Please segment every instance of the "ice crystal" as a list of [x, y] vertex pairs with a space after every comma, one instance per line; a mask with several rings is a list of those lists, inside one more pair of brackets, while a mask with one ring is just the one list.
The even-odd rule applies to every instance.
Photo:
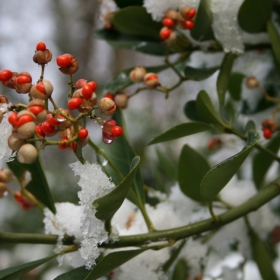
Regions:
[[[0, 129], [1, 133], [0, 138], [0, 159], [2, 159], [7, 162], [13, 160], [13, 151], [9, 148], [8, 143], [8, 139], [9, 137], [12, 133], [12, 126], [8, 121], [8, 113], [4, 114], [2, 122], [0, 124]], [[12, 104], [4, 104], [0, 107], [0, 111], [4, 112], [8, 109], [6, 108]]]

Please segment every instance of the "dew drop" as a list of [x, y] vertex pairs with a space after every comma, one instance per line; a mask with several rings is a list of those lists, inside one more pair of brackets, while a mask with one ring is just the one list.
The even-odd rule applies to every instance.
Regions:
[[56, 120], [59, 122], [64, 122], [66, 120], [63, 116], [59, 115], [56, 115]]
[[112, 144], [113, 143], [113, 139], [104, 138], [103, 136], [103, 142], [108, 145]]
[[102, 165], [102, 166], [106, 166], [108, 164], [108, 160], [104, 159], [103, 158]]

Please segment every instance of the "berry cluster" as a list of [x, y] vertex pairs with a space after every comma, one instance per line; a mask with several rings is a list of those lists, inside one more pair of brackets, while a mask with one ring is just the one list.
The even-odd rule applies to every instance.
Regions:
[[[47, 145], [57, 145], [60, 150], [70, 149], [76, 152], [79, 146], [82, 147], [86, 145], [88, 141], [88, 130], [80, 125], [79, 121], [87, 117], [94, 119], [102, 128], [102, 134], [104, 143], [111, 144], [113, 139], [122, 135], [122, 128], [117, 126], [115, 122], [111, 129], [107, 129], [106, 121], [101, 118], [102, 116], [109, 117], [113, 115], [117, 107], [114, 101], [110, 98], [104, 97], [98, 102], [97, 96], [95, 92], [98, 84], [94, 81], [88, 81], [84, 79], [78, 80], [74, 86], [72, 76], [79, 68], [78, 62], [74, 56], [70, 54], [64, 54], [57, 57], [56, 61], [60, 71], [65, 74], [70, 76], [70, 87], [71, 91], [68, 96], [68, 109], [60, 108], [59, 109], [52, 98], [52, 94], [54, 89], [52, 83], [44, 78], [44, 69], [46, 64], [52, 60], [52, 53], [46, 47], [45, 43], [39, 42], [36, 47], [33, 61], [41, 66], [42, 70], [40, 78], [36, 84], [32, 84], [32, 76], [27, 72], [16, 73], [6, 69], [0, 71], [0, 79], [4, 86], [14, 89], [19, 93], [28, 93], [29, 97], [29, 102], [27, 105], [23, 104], [11, 105], [6, 112], [1, 112], [0, 123], [6, 113], [9, 122], [13, 127], [12, 133], [8, 139], [8, 145], [13, 151], [17, 152], [17, 159], [22, 163], [31, 163], [35, 161], [38, 154], [38, 150], [43, 148]], [[57, 141], [48, 141], [45, 137], [51, 137], [58, 133], [61, 140]], [[0, 106], [5, 103], [8, 104], [8, 99], [4, 96], [0, 96]], [[75, 119], [70, 112], [77, 109], [80, 113]], [[37, 149], [33, 143], [41, 141], [42, 145]], [[95, 109], [99, 110], [100, 117], [95, 115]], [[53, 106], [53, 110], [49, 110], [49, 100]]]
[[147, 71], [145, 68], [141, 67], [135, 67], [130, 73], [130, 78], [133, 83], [137, 83], [144, 82], [145, 86], [149, 89], [153, 89], [159, 86], [160, 86], [159, 80], [158, 76], [154, 73], [147, 73]]
[[174, 10], [168, 10], [165, 14], [164, 19], [163, 17], [162, 23], [164, 27], [160, 30], [160, 37], [167, 43], [173, 43], [176, 39], [177, 35], [175, 31], [174, 30], [175, 26], [179, 27], [181, 29], [185, 29], [192, 30], [194, 26], [194, 22], [196, 14], [196, 10], [195, 9], [188, 6], [187, 6], [180, 8], [180, 12], [178, 12]]

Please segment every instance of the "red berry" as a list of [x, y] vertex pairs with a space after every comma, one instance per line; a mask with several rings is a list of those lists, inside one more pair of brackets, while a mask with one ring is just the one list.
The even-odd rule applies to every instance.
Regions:
[[172, 32], [172, 30], [166, 27], [165, 27], [161, 29], [160, 32], [160, 36], [163, 40], [168, 39]]
[[32, 80], [29, 76], [23, 75], [21, 76], [20, 76], [16, 79], [16, 83], [19, 84], [31, 83]]
[[17, 113], [13, 112], [10, 114], [9, 113], [8, 119], [9, 123], [14, 126], [17, 126]]
[[102, 139], [104, 143], [108, 145], [113, 143], [114, 139], [114, 136], [110, 135], [103, 131], [102, 134], [103, 138]]
[[116, 126], [116, 121], [111, 119], [106, 121], [105, 121], [103, 125], [103, 132], [107, 133], [107, 134], [111, 135], [112, 128], [115, 126]]
[[23, 115], [18, 119], [17, 123], [17, 127], [19, 127], [24, 124], [28, 122], [34, 122], [34, 118], [30, 115], [26, 114], [27, 115]]
[[115, 95], [111, 93], [107, 93], [103, 96], [106, 98], [108, 98], [114, 101], [114, 99]]
[[76, 142], [72, 142], [71, 145], [71, 146], [73, 150], [77, 150], [78, 146]]
[[36, 105], [34, 105], [28, 108], [28, 110], [34, 114], [35, 115], [36, 115], [42, 112], [44, 109], [42, 106]]
[[86, 84], [90, 85], [92, 87], [92, 91], [95, 91], [97, 88], [97, 83], [93, 81], [90, 82]]
[[82, 91], [82, 96], [87, 100], [89, 100], [91, 98], [93, 91], [91, 86], [87, 84], [83, 86]]
[[187, 13], [187, 17], [188, 19], [192, 19], [196, 14], [196, 10], [192, 8], [193, 9], [190, 9]]
[[189, 20], [187, 20], [186, 19], [185, 24], [186, 29], [191, 30], [192, 30], [194, 26], [194, 22]]
[[11, 71], [6, 69], [2, 70], [0, 72], [0, 81], [4, 82], [9, 80], [12, 76], [13, 75]]
[[70, 147], [70, 144], [63, 144], [63, 142], [65, 142], [69, 140], [68, 138], [64, 138], [62, 139], [61, 140], [62, 144], [60, 145], [58, 145], [58, 147], [60, 150], [64, 150]]
[[36, 47], [36, 50], [39, 51], [45, 51], [46, 49], [46, 44], [43, 42], [39, 42]]
[[111, 132], [113, 137], [117, 137], [116, 138], [121, 136], [123, 133], [123, 129], [119, 126], [114, 126], [113, 128], [112, 126], [112, 130]]
[[53, 136], [56, 132], [55, 127], [51, 125], [48, 121], [46, 121], [42, 123], [41, 126], [41, 130], [43, 133], [44, 134], [47, 136]]
[[46, 94], [46, 92], [43, 82], [40, 82], [35, 86], [38, 91], [44, 94]]
[[174, 20], [172, 18], [166, 17], [165, 17], [162, 22], [163, 25], [169, 28], [172, 28], [174, 25]]
[[79, 108], [83, 101], [82, 98], [76, 97], [73, 98], [68, 101], [68, 105], [67, 103], [69, 109], [72, 110]]
[[265, 139], [270, 139], [272, 135], [272, 131], [268, 128], [265, 128], [263, 131], [263, 135]]
[[79, 133], [79, 138], [81, 139], [85, 139], [88, 135], [88, 130], [84, 128], [83, 128], [79, 130], [78, 135]]
[[71, 60], [69, 56], [67, 55], [60, 55], [62, 56], [58, 56], [56, 59], [57, 65], [60, 67], [67, 67], [71, 65]]
[[61, 123], [59, 121], [50, 114], [47, 115], [47, 120], [46, 121], [48, 122], [53, 126], [59, 125]]
[[22, 203], [23, 200], [22, 195], [20, 191], [16, 191], [14, 197], [14, 198], [17, 202]]
[[41, 127], [42, 124], [38, 124], [35, 129], [35, 132], [36, 134], [42, 136], [40, 137], [45, 137], [45, 135], [42, 130]]
[[86, 83], [87, 85], [87, 80], [84, 79], [80, 79], [76, 82], [75, 87], [76, 90], [82, 88]]

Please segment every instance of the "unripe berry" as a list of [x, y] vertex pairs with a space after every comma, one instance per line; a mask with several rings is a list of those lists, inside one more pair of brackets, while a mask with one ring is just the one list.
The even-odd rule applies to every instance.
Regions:
[[112, 129], [111, 134], [112, 132], [112, 136], [116, 137], [114, 138], [120, 137], [123, 133], [123, 129], [119, 126], [114, 126]]
[[125, 109], [127, 106], [128, 102], [128, 98], [126, 94], [124, 93], [119, 93], [115, 95], [115, 103], [117, 107], [121, 109]]
[[26, 144], [22, 145], [17, 154], [17, 158], [20, 163], [30, 164], [36, 161], [38, 153], [36, 148], [31, 144]]
[[17, 132], [14, 132], [9, 136], [8, 141], [8, 145], [10, 149], [14, 151], [18, 151], [23, 144], [25, 144], [25, 141], [22, 139], [18, 138], [18, 136]]
[[144, 77], [147, 72], [147, 70], [143, 67], [135, 67], [130, 73], [130, 78], [132, 82], [136, 83], [143, 82]]
[[186, 19], [189, 17], [187, 15], [192, 8], [189, 6], [184, 6], [186, 7], [182, 7], [180, 10], [180, 12], [181, 16], [185, 18]]
[[245, 83], [246, 81], [246, 86], [250, 89], [256, 88], [260, 85], [259, 84], [258, 80], [254, 77], [247, 77]]
[[170, 28], [164, 27], [160, 30], [160, 37], [164, 40], [168, 38], [169, 38], [170, 34], [171, 36], [172, 30]]
[[174, 25], [175, 24], [173, 19], [168, 17], [165, 17], [162, 21], [162, 23], [165, 27], [172, 28]]
[[39, 123], [41, 123], [45, 121], [47, 117], [47, 111], [45, 109], [45, 104], [43, 100], [39, 99], [33, 99], [28, 105], [28, 110], [34, 114], [36, 118], [36, 122]]
[[36, 50], [39, 51], [45, 51], [46, 49], [46, 44], [43, 42], [39, 42], [36, 47]]
[[87, 84], [87, 80], [83, 79], [79, 79], [76, 83], [75, 85], [75, 89], [77, 90], [83, 87], [83, 86]]
[[9, 80], [12, 76], [13, 74], [10, 70], [4, 69], [5, 70], [1, 70], [0, 73], [0, 80], [1, 82], [5, 82]]
[[175, 42], [177, 38], [177, 33], [173, 31], [172, 32], [169, 37], [169, 38], [164, 41], [164, 43], [169, 44], [171, 44]]
[[30, 90], [32, 86], [31, 81], [32, 83], [32, 78], [30, 74], [27, 72], [21, 72], [15, 80], [14, 86], [15, 90], [19, 93], [28, 93]]
[[185, 28], [189, 30], [192, 30], [194, 26], [194, 22], [189, 20], [186, 20], [185, 23]]
[[170, 10], [172, 9], [169, 10], [165, 13], [165, 17], [170, 18], [174, 21], [176, 21], [178, 16], [178, 13], [174, 10]]
[[115, 94], [110, 93], [106, 93], [106, 95], [105, 93], [103, 97], [109, 98], [114, 101], [115, 95]]
[[13, 174], [11, 170], [6, 168], [7, 169], [4, 169], [0, 170], [0, 182], [2, 182], [7, 183], [11, 181], [13, 177]]
[[154, 73], [147, 73], [144, 77], [144, 83], [148, 89], [153, 89], [160, 85], [159, 82], [158, 76]]
[[103, 98], [99, 101], [98, 108], [101, 114], [105, 115], [106, 116], [112, 116], [114, 113], [116, 109], [116, 106], [113, 100], [110, 99], [105, 97], [106, 98]]

